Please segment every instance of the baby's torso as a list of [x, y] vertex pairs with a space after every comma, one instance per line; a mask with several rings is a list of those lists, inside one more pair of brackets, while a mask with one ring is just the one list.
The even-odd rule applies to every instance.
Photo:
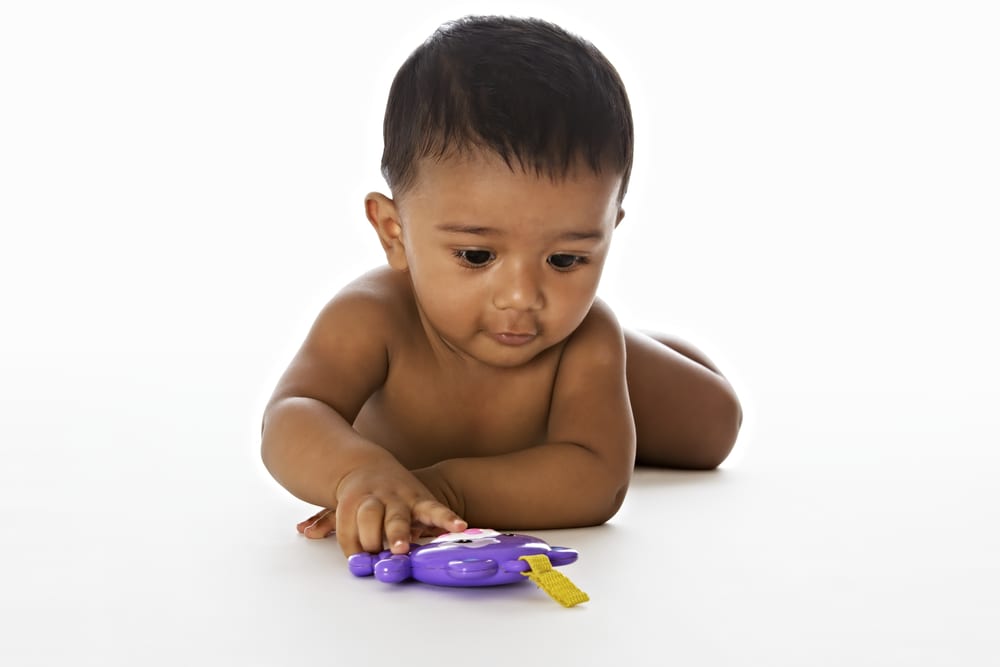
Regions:
[[522, 449], [542, 442], [545, 437], [552, 381], [534, 383], [525, 378], [487, 387], [473, 387], [466, 385], [446, 385], [427, 374], [408, 371], [398, 373], [367, 401], [355, 421], [354, 426], [361, 434], [392, 452], [409, 469], [426, 466], [444, 459], [471, 456], [494, 455]]
[[470, 372], [438, 360], [417, 321], [403, 321], [402, 331], [393, 344], [386, 381], [366, 402], [355, 419], [354, 426], [359, 433], [390, 451], [406, 466], [412, 469], [427, 466], [448, 458], [503, 454], [539, 444], [545, 441], [551, 397], [559, 360], [560, 349], [548, 349], [527, 365], [513, 369], [479, 369]]

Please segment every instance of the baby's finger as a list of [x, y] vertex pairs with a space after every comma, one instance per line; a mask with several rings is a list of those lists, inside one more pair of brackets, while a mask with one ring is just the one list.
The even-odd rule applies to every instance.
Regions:
[[412, 523], [408, 507], [403, 503], [394, 503], [387, 506], [385, 512], [385, 521], [384, 525], [387, 542], [391, 551], [395, 554], [404, 554], [409, 552]]
[[436, 526], [450, 532], [462, 532], [468, 528], [468, 524], [449, 508], [436, 500], [422, 500], [413, 505], [413, 517], [419, 522], [427, 526]]
[[307, 519], [298, 523], [296, 527], [298, 532], [302, 533], [306, 527], [313, 524], [320, 518], [331, 510], [326, 509], [322, 509]]
[[372, 553], [379, 553], [383, 547], [383, 537], [385, 513], [385, 505], [378, 499], [374, 497], [369, 497], [360, 504], [357, 513], [357, 522], [358, 538], [363, 550]]
[[299, 532], [308, 538], [313, 539], [322, 539], [335, 532], [336, 526], [336, 510], [325, 510], [311, 519], [301, 523], [297, 527]]
[[336, 538], [345, 556], [350, 556], [364, 551], [358, 536], [357, 515], [357, 511], [350, 507], [346, 507], [342, 502], [338, 507], [336, 514]]

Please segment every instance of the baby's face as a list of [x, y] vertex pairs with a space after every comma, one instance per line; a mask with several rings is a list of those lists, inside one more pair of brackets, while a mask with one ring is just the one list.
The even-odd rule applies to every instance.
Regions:
[[396, 200], [407, 264], [424, 321], [450, 349], [493, 366], [511, 367], [524, 364], [546, 349], [568, 337], [584, 319], [593, 302], [614, 229], [622, 215], [618, 200], [620, 174], [595, 175], [588, 169], [581, 169], [561, 181], [512, 170], [496, 156], [480, 155], [419, 163], [416, 185]]

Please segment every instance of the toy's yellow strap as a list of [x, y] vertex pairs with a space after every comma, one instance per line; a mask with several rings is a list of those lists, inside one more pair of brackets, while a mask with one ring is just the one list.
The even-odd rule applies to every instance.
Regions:
[[523, 556], [519, 558], [528, 562], [529, 570], [521, 574], [530, 578], [536, 585], [547, 593], [564, 607], [571, 607], [577, 604], [588, 601], [589, 597], [572, 583], [567, 577], [553, 569], [547, 555], [543, 554]]

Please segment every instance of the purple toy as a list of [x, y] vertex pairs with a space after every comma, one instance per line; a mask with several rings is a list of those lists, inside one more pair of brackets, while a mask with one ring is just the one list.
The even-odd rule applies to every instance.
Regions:
[[373, 575], [382, 582], [397, 583], [411, 578], [426, 583], [444, 586], [479, 587], [514, 583], [529, 578], [523, 574], [529, 571], [529, 564], [521, 556], [546, 555], [553, 566], [569, 565], [578, 559], [578, 552], [572, 549], [552, 546], [537, 538], [527, 535], [499, 532], [488, 529], [469, 529], [463, 532], [443, 534], [424, 546], [412, 545], [408, 555], [393, 555], [389, 550], [378, 554], [360, 553], [349, 556], [348, 565], [353, 575], [360, 577]]

